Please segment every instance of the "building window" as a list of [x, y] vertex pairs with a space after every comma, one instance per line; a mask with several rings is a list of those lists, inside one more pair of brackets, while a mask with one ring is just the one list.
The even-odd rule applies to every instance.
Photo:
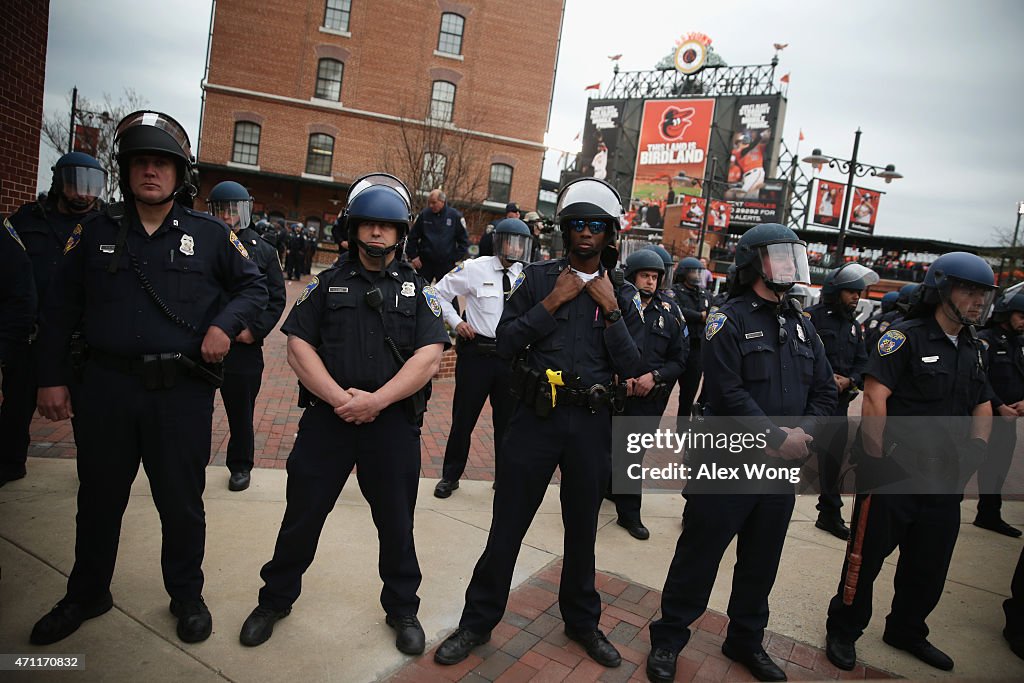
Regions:
[[513, 171], [512, 167], [506, 164], [495, 163], [491, 165], [489, 186], [488, 193], [488, 199], [498, 203], [508, 203], [510, 195]]
[[326, 176], [332, 176], [332, 167], [334, 138], [327, 134], [310, 134], [307, 154], [306, 173], [315, 175]]
[[423, 171], [421, 175], [420, 191], [424, 192], [428, 192], [434, 189], [442, 188], [444, 179], [446, 164], [446, 157], [442, 154], [438, 153], [426, 152], [423, 158]]
[[455, 55], [460, 55], [464, 26], [464, 18], [458, 14], [450, 13], [442, 13], [438, 45], [438, 51], [443, 53]]
[[232, 157], [232, 161], [236, 163], [258, 166], [258, 156], [261, 126], [251, 122], [238, 122], [235, 124]]
[[452, 121], [456, 87], [452, 82], [438, 80], [433, 82], [432, 88], [430, 108], [430, 118], [439, 121]]
[[316, 98], [339, 101], [342, 83], [344, 64], [338, 60], [330, 59], [319, 59], [318, 66], [315, 93]]
[[347, 32], [349, 28], [349, 23], [351, 11], [351, 0], [327, 0], [326, 5], [324, 23], [324, 27], [340, 31]]

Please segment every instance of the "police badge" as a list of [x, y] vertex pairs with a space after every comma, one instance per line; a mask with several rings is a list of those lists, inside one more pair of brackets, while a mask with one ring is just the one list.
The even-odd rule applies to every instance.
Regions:
[[423, 295], [435, 317], [441, 317], [442, 310], [436, 289], [433, 286], [427, 285], [422, 290]]
[[192, 236], [188, 234], [184, 234], [181, 238], [179, 249], [181, 253], [187, 256], [191, 256], [194, 255], [194, 240]]

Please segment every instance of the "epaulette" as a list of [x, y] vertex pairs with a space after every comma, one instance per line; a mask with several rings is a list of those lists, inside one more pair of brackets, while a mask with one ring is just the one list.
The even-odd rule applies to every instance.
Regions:
[[230, 230], [229, 226], [220, 219], [206, 212], [199, 211], [188, 207], [182, 207], [186, 214], [192, 217], [198, 218], [212, 222], [222, 227], [226, 230]]

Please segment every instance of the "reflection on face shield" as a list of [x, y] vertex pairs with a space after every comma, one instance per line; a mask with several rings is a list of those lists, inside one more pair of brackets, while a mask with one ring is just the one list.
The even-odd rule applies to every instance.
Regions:
[[948, 288], [944, 288], [942, 298], [952, 310], [955, 319], [964, 324], [977, 326], [983, 324], [992, 306], [996, 292], [995, 290], [972, 283], [954, 281]]
[[531, 236], [508, 233], [498, 233], [496, 236], [496, 243], [497, 253], [506, 260], [512, 262], [529, 263], [532, 243]]
[[703, 276], [703, 269], [694, 268], [690, 268], [685, 271], [686, 284], [695, 287], [702, 284]]
[[803, 244], [793, 243], [770, 244], [760, 248], [761, 254], [762, 274], [766, 282], [782, 285], [791, 285], [797, 283], [810, 284], [809, 269], [806, 253], [806, 248]]
[[219, 202], [208, 202], [210, 213], [224, 221], [231, 229], [237, 231], [246, 227], [250, 224], [252, 206], [250, 201], [241, 201]]
[[105, 172], [99, 169], [86, 167], [67, 167], [60, 169], [60, 177], [65, 197], [72, 205], [82, 201], [86, 206], [97, 198], [102, 196], [105, 188], [106, 178]]

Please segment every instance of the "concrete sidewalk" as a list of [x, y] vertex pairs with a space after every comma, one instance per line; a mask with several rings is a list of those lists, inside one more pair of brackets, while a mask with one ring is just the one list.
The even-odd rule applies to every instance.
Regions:
[[[272, 469], [255, 470], [252, 489], [238, 494], [226, 491], [226, 468], [210, 467], [206, 497], [208, 529], [205, 596], [214, 617], [214, 633], [207, 642], [193, 646], [178, 642], [159, 573], [160, 527], [144, 472], [140, 471], [124, 521], [119, 560], [112, 587], [115, 608], [58, 644], [39, 649], [27, 643], [32, 624], [62, 596], [73, 561], [76, 477], [74, 460], [32, 458], [29, 477], [0, 488], [0, 653], [82, 655], [86, 667], [79, 680], [371, 681], [387, 677], [413, 660], [397, 652], [378, 601], [380, 586], [376, 568], [376, 536], [367, 507], [354, 484], [348, 485], [324, 530], [317, 558], [304, 579], [303, 595], [266, 645], [250, 651], [236, 639], [241, 623], [255, 605], [261, 565], [269, 559], [284, 508], [286, 472]], [[933, 641], [956, 660], [955, 672], [944, 675], [881, 643], [881, 631], [892, 594], [893, 556], [875, 586], [876, 615], [858, 647], [861, 663], [910, 678], [1022, 680], [1024, 663], [1012, 655], [1001, 638], [1002, 606], [1022, 543], [972, 527], [974, 502], [964, 502], [962, 531], [942, 602], [929, 620]], [[421, 480], [416, 531], [423, 576], [420, 617], [431, 647], [456, 626], [462, 608], [464, 590], [484, 543], [490, 519], [491, 493], [489, 482], [466, 481], [450, 500], [432, 498], [433, 479]], [[818, 649], [823, 645], [825, 608], [837, 584], [845, 544], [814, 528], [814, 499], [799, 499], [772, 602], [771, 631]], [[678, 534], [682, 500], [678, 495], [654, 494], [644, 497], [644, 517], [653, 534], [649, 542], [636, 542], [614, 523], [614, 508], [606, 503], [600, 517], [597, 569], [648, 589], [661, 589]], [[514, 583], [522, 584], [561, 556], [562, 536], [557, 486], [551, 487], [521, 552]], [[729, 593], [733, 552], [727, 554], [711, 600], [711, 609], [724, 613]], [[1004, 515], [1010, 523], [1024, 524], [1024, 503], [1009, 502]], [[59, 672], [15, 673], [10, 679], [67, 679]], [[632, 676], [642, 678], [642, 666]]]

